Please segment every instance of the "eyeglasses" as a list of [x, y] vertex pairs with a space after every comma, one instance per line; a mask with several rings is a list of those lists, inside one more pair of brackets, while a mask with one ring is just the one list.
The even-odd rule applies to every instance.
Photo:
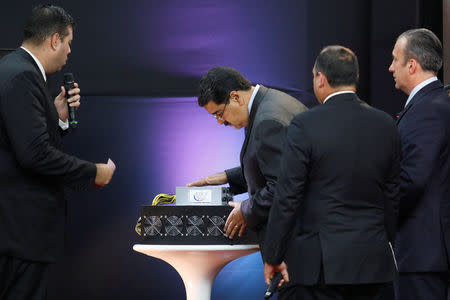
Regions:
[[215, 119], [219, 121], [224, 121], [222, 122], [226, 121], [223, 119], [223, 115], [225, 112], [227, 106], [229, 102], [227, 102], [224, 107], [223, 110], [212, 115]]

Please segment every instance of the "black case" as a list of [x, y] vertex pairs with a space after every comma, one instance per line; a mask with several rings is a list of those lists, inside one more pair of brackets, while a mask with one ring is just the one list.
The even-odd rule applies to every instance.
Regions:
[[225, 238], [223, 229], [228, 216], [233, 208], [227, 205], [219, 206], [183, 206], [167, 205], [165, 206], [142, 206], [141, 211], [141, 242], [147, 244], [178, 245], [193, 245], [236, 244], [258, 244], [256, 233], [246, 228], [242, 237], [238, 237], [238, 231], [233, 239]]

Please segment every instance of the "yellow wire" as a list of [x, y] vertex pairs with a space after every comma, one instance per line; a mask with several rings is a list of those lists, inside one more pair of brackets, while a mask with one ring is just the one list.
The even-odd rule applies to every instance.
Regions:
[[176, 195], [170, 194], [159, 194], [153, 199], [152, 204], [152, 206], [155, 206], [159, 204], [169, 204], [175, 202], [176, 198]]
[[[159, 194], [155, 196], [152, 202], [152, 206], [156, 206], [159, 204], [169, 204], [174, 203], [176, 199], [176, 195], [172, 194]], [[135, 231], [136, 231], [138, 235], [141, 235], [141, 217], [139, 217], [138, 221], [135, 227]]]

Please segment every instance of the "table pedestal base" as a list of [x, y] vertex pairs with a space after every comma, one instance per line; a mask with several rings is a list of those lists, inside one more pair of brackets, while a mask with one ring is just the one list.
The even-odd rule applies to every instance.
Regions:
[[235, 245], [231, 246], [213, 245], [186, 246], [176, 245], [134, 245], [133, 250], [158, 258], [165, 261], [174, 267], [180, 275], [185, 285], [187, 300], [209, 300], [211, 295], [211, 289], [215, 278], [219, 272], [226, 264], [235, 259], [258, 251], [258, 245]]

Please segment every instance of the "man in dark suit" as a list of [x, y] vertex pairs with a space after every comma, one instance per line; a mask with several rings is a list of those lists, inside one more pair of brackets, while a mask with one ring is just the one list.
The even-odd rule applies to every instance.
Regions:
[[[394, 122], [390, 116], [362, 102], [355, 93], [359, 72], [357, 58], [350, 49], [340, 46], [328, 46], [322, 50], [316, 60], [313, 70], [314, 92], [319, 102], [323, 104], [295, 117], [288, 128], [274, 200], [270, 213], [264, 246], [265, 276], [268, 285], [275, 272], [281, 272], [285, 281], [289, 280], [295, 285], [296, 295], [291, 299], [376, 299], [382, 294], [386, 284], [392, 280], [396, 271], [392, 249], [389, 242], [394, 240], [400, 153], [400, 140]], [[286, 258], [289, 262], [288, 270], [283, 262]]]
[[68, 106], [78, 107], [80, 98], [78, 85], [67, 96], [63, 86], [60, 93], [53, 101], [47, 88], [46, 75], [58, 71], [66, 63], [73, 35], [73, 19], [61, 8], [47, 5], [34, 8], [26, 23], [23, 43], [20, 48], [0, 60], [0, 299], [45, 299], [49, 264], [54, 263], [63, 243], [66, 204], [63, 193], [63, 185], [79, 188], [96, 185], [101, 186], [108, 184], [113, 174], [115, 167], [111, 160], [106, 164], [94, 164], [69, 155], [61, 151], [61, 134], [67, 126]]
[[447, 299], [447, 284], [449, 272], [450, 236], [450, 101], [442, 83], [437, 79], [436, 75], [442, 65], [442, 47], [438, 38], [428, 29], [413, 29], [405, 32], [398, 37], [393, 52], [393, 61], [389, 68], [395, 78], [395, 87], [409, 95], [404, 109], [396, 120], [402, 143], [401, 180], [398, 234], [395, 243], [395, 252], [398, 262], [399, 276], [394, 285], [397, 299]]
[[254, 86], [235, 69], [223, 67], [216, 67], [209, 70], [201, 79], [199, 91], [198, 103], [217, 119], [220, 124], [231, 125], [238, 129], [245, 127], [245, 140], [241, 150], [241, 166], [221, 173], [212, 175], [190, 184], [188, 186], [199, 186], [229, 183], [234, 194], [248, 192], [250, 198], [242, 202], [229, 202], [234, 208], [226, 222], [225, 229], [227, 235], [232, 239], [236, 233], [242, 234], [247, 225], [258, 233], [261, 246], [268, 215], [272, 203], [274, 188], [278, 175], [280, 158], [285, 138], [286, 129], [294, 116], [306, 110], [305, 106], [296, 99], [282, 92], [259, 85]]

